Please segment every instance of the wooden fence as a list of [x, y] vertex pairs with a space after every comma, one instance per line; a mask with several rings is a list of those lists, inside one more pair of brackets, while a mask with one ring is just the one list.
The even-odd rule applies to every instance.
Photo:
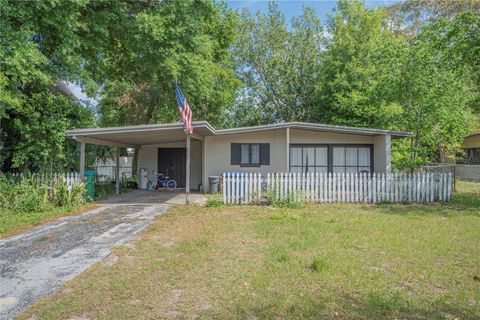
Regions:
[[64, 180], [68, 186], [73, 186], [73, 185], [81, 182], [80, 176], [78, 172], [56, 173], [52, 173], [42, 172], [44, 173], [26, 174], [26, 175], [19, 173], [15, 173], [11, 175], [15, 178], [24, 178], [31, 179], [35, 182], [41, 184], [39, 183], [44, 183], [50, 185], [52, 185], [61, 181]]
[[326, 202], [367, 203], [388, 202], [425, 203], [437, 201], [450, 201], [452, 193], [452, 173], [427, 173], [416, 173], [373, 174], [363, 173], [268, 173], [265, 177], [258, 173], [224, 173], [222, 182], [223, 200], [224, 204], [248, 204], [264, 202], [288, 201], [297, 202], [305, 201], [310, 202]]

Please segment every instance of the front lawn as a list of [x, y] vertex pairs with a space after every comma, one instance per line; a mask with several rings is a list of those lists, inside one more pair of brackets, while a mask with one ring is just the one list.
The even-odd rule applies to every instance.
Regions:
[[472, 319], [480, 317], [480, 185], [462, 183], [451, 204], [417, 205], [310, 205], [297, 209], [265, 207], [224, 207], [216, 208], [178, 207], [157, 218], [147, 231], [135, 241], [116, 249], [106, 261], [97, 264], [67, 284], [57, 293], [41, 300], [19, 317], [23, 319], [66, 319], [76, 317], [87, 319], [105, 318], [110, 319], [206, 318], [283, 318], [348, 318], [352, 319], [419, 318]]

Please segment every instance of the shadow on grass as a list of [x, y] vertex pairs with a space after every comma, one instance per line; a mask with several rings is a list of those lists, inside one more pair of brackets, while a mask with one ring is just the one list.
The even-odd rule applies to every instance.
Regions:
[[418, 304], [418, 301], [408, 300], [399, 292], [388, 293], [382, 292], [371, 292], [360, 299], [346, 296], [343, 300], [342, 309], [346, 311], [343, 317], [357, 319], [406, 319], [473, 319], [477, 317], [474, 310], [462, 309], [455, 305], [446, 303], [440, 299], [432, 303], [422, 303]]
[[464, 309], [455, 305], [439, 300], [432, 303], [427, 302], [423, 303], [413, 300], [409, 301], [406, 297], [399, 292], [386, 293], [384, 292], [371, 292], [366, 295], [361, 297], [352, 297], [351, 295], [345, 294], [334, 301], [327, 301], [317, 296], [305, 296], [303, 303], [298, 304], [294, 302], [289, 305], [284, 301], [279, 301], [274, 298], [267, 301], [246, 303], [244, 301], [236, 306], [235, 313], [242, 318], [252, 318], [265, 319], [282, 318], [305, 319], [478, 319], [475, 309]]
[[443, 203], [439, 202], [424, 204], [378, 204], [377, 209], [388, 213], [406, 215], [437, 215], [444, 216], [461, 215], [480, 216], [480, 194], [472, 192], [463, 192], [461, 193], [454, 194], [451, 201]]

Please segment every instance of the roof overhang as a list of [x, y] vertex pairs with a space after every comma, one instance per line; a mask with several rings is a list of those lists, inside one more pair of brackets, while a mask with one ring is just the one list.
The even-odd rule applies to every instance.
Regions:
[[[115, 127], [80, 129], [68, 130], [65, 135], [71, 137], [81, 142], [102, 145], [124, 147], [137, 147], [164, 143], [179, 142], [185, 141], [186, 134], [184, 133], [183, 123], [170, 123], [168, 124], [158, 124]], [[389, 135], [393, 138], [411, 137], [413, 135], [409, 132], [384, 130], [380, 129], [364, 128], [342, 126], [299, 122], [294, 122], [266, 125], [216, 130], [206, 121], [194, 121], [192, 124], [195, 132], [192, 136], [194, 139], [203, 140], [204, 136], [223, 135], [227, 135], [280, 129], [287, 128], [338, 133], [360, 135], [376, 136], [381, 135]]]
[[[142, 125], [117, 127], [96, 128], [67, 130], [66, 136], [82, 142], [100, 145], [123, 147], [139, 147], [143, 145], [147, 145], [176, 142], [185, 141], [186, 133], [185, 135], [183, 123], [171, 123], [165, 124]], [[191, 136], [195, 139], [202, 140], [205, 135], [214, 135], [214, 128], [205, 121], [196, 121], [192, 123], [195, 133]]]

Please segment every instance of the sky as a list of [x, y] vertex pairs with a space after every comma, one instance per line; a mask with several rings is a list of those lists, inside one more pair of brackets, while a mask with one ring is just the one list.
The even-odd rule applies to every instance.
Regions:
[[[279, 9], [285, 16], [287, 21], [289, 21], [294, 17], [302, 14], [303, 7], [309, 6], [314, 8], [322, 23], [326, 21], [328, 14], [332, 14], [335, 7], [336, 7], [337, 1], [331, 0], [281, 0], [277, 1]], [[262, 12], [268, 12], [268, 0], [228, 0], [227, 3], [230, 8], [236, 10], [247, 9], [253, 12], [257, 12], [259, 10]], [[79, 86], [71, 83], [67, 85], [76, 97], [81, 100], [87, 100], [95, 106], [98, 102], [94, 99], [90, 99], [84, 94]], [[368, 7], [386, 6], [398, 1], [399, 0], [363, 0], [364, 4]]]
[[[294, 17], [302, 14], [303, 7], [308, 6], [314, 8], [322, 23], [326, 21], [327, 15], [333, 13], [334, 8], [336, 7], [337, 1], [331, 0], [285, 0], [281, 1], [277, 1], [279, 9], [285, 16], [288, 22]], [[268, 0], [228, 0], [227, 3], [230, 8], [235, 9], [247, 9], [253, 12], [260, 11], [265, 13], [268, 9]], [[397, 0], [363, 0], [364, 4], [368, 7], [386, 6], [399, 1]]]

